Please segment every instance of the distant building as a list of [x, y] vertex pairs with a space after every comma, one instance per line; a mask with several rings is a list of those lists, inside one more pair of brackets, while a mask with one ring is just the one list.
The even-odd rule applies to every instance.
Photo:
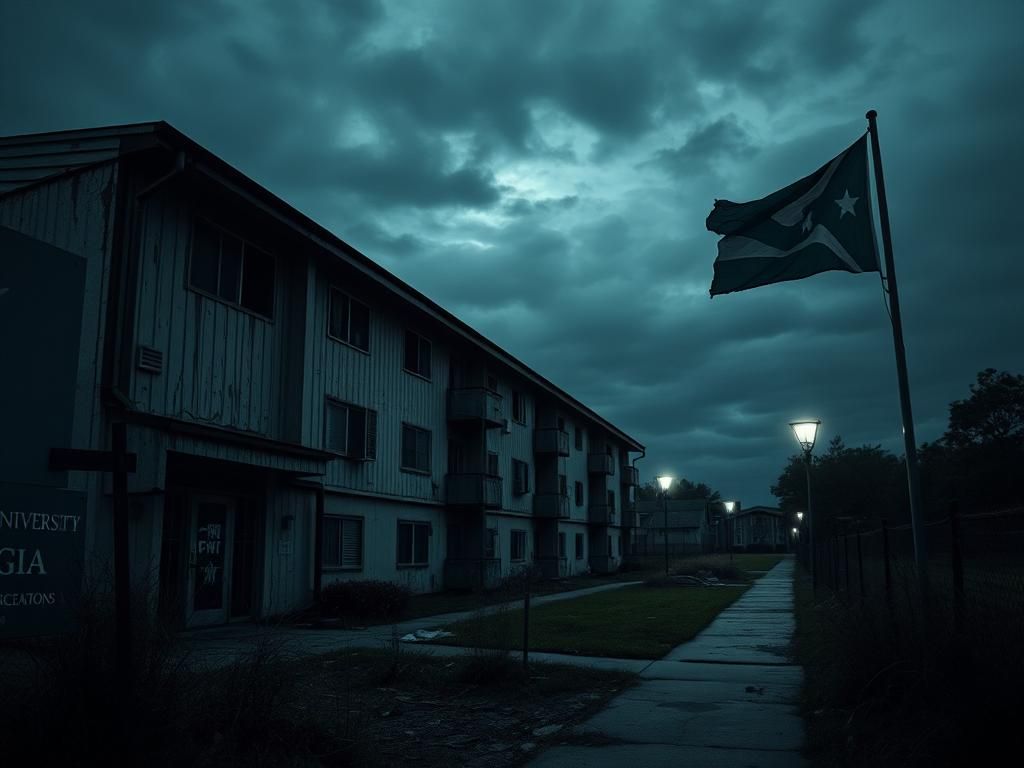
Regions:
[[709, 523], [707, 505], [704, 500], [667, 500], [667, 526], [665, 519], [665, 511], [661, 499], [636, 502], [638, 521], [632, 552], [638, 556], [664, 554], [666, 535], [670, 554], [680, 555], [699, 554], [711, 551], [713, 543]]
[[756, 552], [787, 551], [789, 544], [791, 526], [786, 526], [784, 513], [778, 508], [762, 506], [753, 506], [734, 513], [730, 522], [734, 549], [738, 551]]
[[[124, 420], [138, 465], [129, 479], [132, 572], [137, 584], [154, 583], [160, 608], [188, 627], [275, 614], [307, 605], [324, 585], [344, 579], [385, 579], [419, 592], [487, 585], [532, 562], [550, 576], [617, 570], [632, 523], [631, 496], [638, 477], [629, 455], [644, 450], [640, 443], [416, 290], [166, 123], [151, 123], [0, 138], [0, 265], [33, 276], [0, 289], [33, 292], [39, 305], [17, 324], [24, 337], [64, 317], [60, 348], [21, 344], [19, 357], [3, 359], [6, 424], [40, 422], [66, 408], [54, 432], [3, 429], [1, 458], [20, 456], [39, 470], [37, 482], [87, 494], [86, 562], [98, 567], [111, 561], [110, 477], [82, 471], [46, 472], [48, 448], [109, 449], [112, 422]], [[75, 272], [72, 302], [47, 300]], [[10, 478], [0, 466], [0, 481], [26, 482], [24, 473]], [[61, 396], [42, 400], [58, 384]]]

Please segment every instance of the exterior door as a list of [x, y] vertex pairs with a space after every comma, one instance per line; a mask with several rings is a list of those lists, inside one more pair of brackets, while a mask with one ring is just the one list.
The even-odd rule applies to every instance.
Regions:
[[229, 615], [234, 547], [235, 506], [231, 500], [218, 497], [195, 497], [191, 502], [189, 536], [189, 560], [187, 594], [187, 625], [191, 627], [226, 623]]

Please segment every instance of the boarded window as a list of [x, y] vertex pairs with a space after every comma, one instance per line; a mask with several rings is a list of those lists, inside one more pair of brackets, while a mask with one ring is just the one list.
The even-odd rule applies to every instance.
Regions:
[[330, 337], [351, 345], [363, 351], [369, 352], [369, 333], [370, 311], [366, 305], [354, 299], [336, 288], [331, 288], [328, 327], [328, 333]]
[[430, 524], [423, 522], [414, 522], [398, 521], [398, 537], [397, 566], [414, 566], [427, 565], [429, 561], [429, 548]]
[[324, 516], [322, 563], [324, 568], [361, 569], [363, 564], [363, 519], [335, 516]]
[[403, 423], [402, 428], [401, 457], [401, 469], [430, 473], [430, 463], [431, 431]]
[[376, 411], [327, 399], [325, 409], [325, 449], [353, 459], [370, 460], [376, 459]]

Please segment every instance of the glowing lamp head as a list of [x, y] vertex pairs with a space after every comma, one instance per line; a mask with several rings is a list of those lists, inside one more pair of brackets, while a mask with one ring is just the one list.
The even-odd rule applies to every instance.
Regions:
[[731, 514], [734, 510], [736, 505], [736, 501], [726, 501], [722, 503], [726, 512]]
[[671, 476], [663, 475], [656, 478], [661, 490], [664, 492], [668, 491], [672, 483], [674, 478]]
[[820, 420], [803, 420], [789, 423], [804, 452], [809, 454], [813, 449], [815, 442], [818, 429], [821, 423]]
[[798, 528], [793, 526], [792, 531], [794, 535], [798, 533]]
[[798, 521], [802, 522], [802, 521], [804, 517], [804, 512], [800, 511], [802, 512], [797, 512], [796, 514]]

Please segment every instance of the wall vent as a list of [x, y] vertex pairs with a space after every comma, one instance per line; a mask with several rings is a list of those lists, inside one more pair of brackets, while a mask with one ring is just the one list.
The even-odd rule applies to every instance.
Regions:
[[141, 345], [137, 348], [137, 368], [151, 373], [158, 374], [162, 372], [163, 362], [163, 353], [156, 349]]

